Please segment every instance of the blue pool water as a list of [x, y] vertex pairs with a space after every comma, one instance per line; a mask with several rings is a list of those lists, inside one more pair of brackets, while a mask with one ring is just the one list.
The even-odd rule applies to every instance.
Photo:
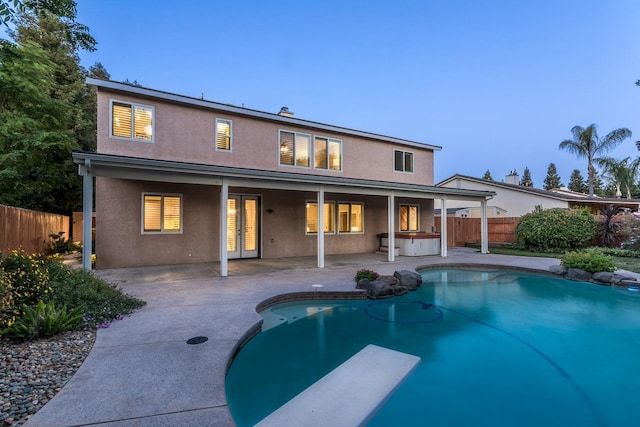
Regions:
[[445, 269], [422, 271], [424, 283], [418, 291], [385, 300], [305, 301], [277, 305], [263, 312], [264, 329], [243, 347], [230, 367], [226, 382], [227, 397], [233, 418], [240, 427], [255, 424], [370, 343], [422, 357], [422, 363], [370, 421], [369, 426], [567, 426], [640, 426], [640, 293], [621, 288], [606, 287], [520, 272]]

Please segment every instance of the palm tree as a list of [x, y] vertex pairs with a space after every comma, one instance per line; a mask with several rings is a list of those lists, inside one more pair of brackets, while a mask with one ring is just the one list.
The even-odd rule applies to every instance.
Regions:
[[560, 143], [559, 148], [576, 154], [578, 158], [587, 158], [588, 166], [588, 174], [589, 196], [593, 198], [593, 184], [596, 171], [593, 165], [595, 156], [600, 153], [604, 153], [612, 149], [625, 139], [631, 137], [631, 131], [626, 128], [622, 128], [614, 130], [602, 138], [598, 137], [596, 124], [592, 124], [585, 128], [578, 125], [571, 129], [573, 139], [569, 140], [565, 140]]
[[632, 192], [636, 183], [640, 170], [640, 158], [636, 158], [632, 162], [630, 156], [620, 161], [607, 157], [593, 160], [597, 164], [603, 168], [605, 173], [604, 175], [616, 188], [616, 197], [620, 198], [623, 194], [623, 190], [626, 190], [627, 198], [632, 198]]

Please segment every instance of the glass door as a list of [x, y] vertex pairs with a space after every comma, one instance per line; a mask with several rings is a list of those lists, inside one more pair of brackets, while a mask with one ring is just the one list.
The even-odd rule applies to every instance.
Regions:
[[258, 258], [259, 228], [259, 205], [258, 196], [230, 195], [228, 199], [227, 238], [228, 259], [245, 258]]

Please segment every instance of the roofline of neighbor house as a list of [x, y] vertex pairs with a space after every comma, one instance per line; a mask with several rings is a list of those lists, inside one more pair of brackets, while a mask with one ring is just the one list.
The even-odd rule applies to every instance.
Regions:
[[72, 155], [74, 163], [89, 168], [95, 176], [125, 176], [132, 177], [134, 173], [138, 174], [136, 179], [148, 179], [155, 173], [155, 180], [165, 180], [169, 182], [202, 183], [215, 183], [224, 180], [243, 180], [246, 185], [268, 188], [287, 188], [294, 189], [298, 186], [324, 186], [326, 191], [345, 192], [345, 188], [369, 194], [386, 194], [392, 191], [399, 192], [398, 197], [428, 197], [438, 198], [442, 197], [463, 200], [474, 200], [491, 199], [496, 193], [492, 191], [444, 188], [433, 186], [330, 176], [250, 169], [142, 158], [87, 152], [74, 152]]
[[283, 116], [278, 114], [260, 111], [242, 107], [171, 93], [115, 81], [92, 78], [86, 78], [86, 83], [106, 90], [137, 95], [182, 104], [221, 111], [258, 119], [317, 129], [353, 136], [361, 137], [423, 149], [438, 151], [442, 150], [442, 147], [404, 139], [367, 132], [290, 117]]
[[536, 189], [515, 184], [511, 184], [498, 181], [484, 179], [458, 174], [452, 176], [435, 184], [435, 186], [440, 187], [445, 184], [453, 181], [457, 179], [469, 180], [478, 183], [505, 188], [520, 192], [532, 194], [562, 201], [573, 202], [581, 202], [590, 204], [597, 203], [624, 204], [636, 204], [640, 205], [640, 199], [626, 199], [579, 196], [572, 196], [541, 189]]

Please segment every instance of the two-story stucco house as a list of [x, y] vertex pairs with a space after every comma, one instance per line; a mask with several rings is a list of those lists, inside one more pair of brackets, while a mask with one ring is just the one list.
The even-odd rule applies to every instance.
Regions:
[[[84, 178], [84, 267], [89, 268], [92, 199], [94, 192], [97, 218], [95, 245], [98, 268], [105, 268], [220, 261], [220, 274], [226, 277], [229, 258], [276, 258], [298, 256], [317, 256], [319, 267], [323, 267], [325, 254], [374, 252], [379, 246], [378, 234], [389, 233], [389, 243], [392, 248], [396, 233], [432, 232], [434, 199], [459, 199], [486, 202], [493, 192], [434, 187], [434, 153], [442, 147], [299, 119], [284, 109], [278, 115], [105, 80], [88, 79], [87, 83], [97, 87], [97, 153], [77, 152], [72, 156]], [[446, 238], [440, 254], [446, 257]], [[388, 251], [389, 260], [394, 261], [394, 251]]]

